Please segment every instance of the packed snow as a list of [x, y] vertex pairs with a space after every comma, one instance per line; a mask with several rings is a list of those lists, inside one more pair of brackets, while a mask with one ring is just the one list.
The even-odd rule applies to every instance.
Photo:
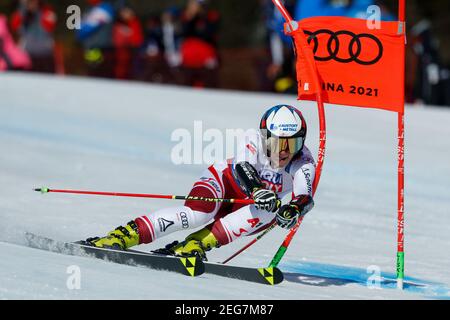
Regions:
[[[115, 227], [158, 208], [180, 204], [170, 200], [51, 194], [43, 195], [32, 190], [39, 187], [185, 195], [208, 164], [174, 164], [172, 151], [177, 142], [170, 138], [176, 129], [185, 129], [193, 133], [195, 121], [202, 121], [203, 130], [218, 129], [225, 134], [226, 129], [247, 129], [257, 127], [261, 114], [270, 106], [283, 103], [295, 105], [301, 109], [308, 123], [307, 145], [317, 156], [318, 140], [318, 121], [316, 104], [309, 102], [298, 102], [295, 96], [216, 90], [198, 90], [180, 87], [68, 77], [63, 78], [22, 73], [3, 73], [0, 79], [0, 299], [335, 299], [450, 299], [450, 183], [450, 126], [450, 110], [420, 106], [406, 106], [405, 193], [405, 291], [395, 289], [397, 201], [397, 115], [386, 111], [327, 105], [327, 148], [322, 178], [315, 197], [316, 206], [306, 217], [279, 268], [285, 272], [285, 282], [273, 287], [205, 274], [194, 279], [173, 273], [117, 264], [84, 257], [67, 256], [26, 247], [25, 231], [64, 241], [73, 241], [106, 233]], [[229, 264], [259, 267], [267, 265], [286, 234], [285, 230], [276, 228]], [[223, 261], [253, 238], [244, 238], [209, 253], [209, 261]], [[139, 248], [144, 251], [158, 248], [174, 240], [184, 239], [188, 232], [178, 232]], [[70, 285], [73, 267], [80, 271], [79, 286]], [[200, 148], [204, 149], [210, 142], [205, 140]]]

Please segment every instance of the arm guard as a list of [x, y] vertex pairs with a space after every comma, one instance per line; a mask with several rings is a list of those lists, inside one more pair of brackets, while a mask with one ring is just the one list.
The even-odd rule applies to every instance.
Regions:
[[300, 215], [302, 216], [309, 212], [314, 206], [314, 202], [312, 196], [308, 195], [298, 195], [291, 200], [290, 205], [295, 206], [297, 209]]
[[256, 170], [250, 163], [246, 162], [238, 162], [235, 166], [233, 173], [236, 180], [241, 188], [246, 194], [247, 196], [251, 196], [254, 189], [263, 188], [263, 185]]

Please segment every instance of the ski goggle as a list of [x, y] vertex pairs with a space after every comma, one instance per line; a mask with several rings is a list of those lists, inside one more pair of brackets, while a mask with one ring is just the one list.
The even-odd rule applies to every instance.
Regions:
[[269, 137], [267, 140], [267, 148], [271, 153], [275, 153], [277, 154], [282, 151], [286, 151], [290, 153], [290, 154], [294, 154], [301, 150], [303, 146], [304, 142], [304, 140], [302, 137], [292, 138]]

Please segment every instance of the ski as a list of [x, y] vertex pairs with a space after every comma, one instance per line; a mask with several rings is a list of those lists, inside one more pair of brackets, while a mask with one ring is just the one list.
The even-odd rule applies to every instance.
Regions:
[[93, 247], [85, 244], [81, 241], [77, 242], [63, 242], [41, 236], [31, 233], [26, 233], [25, 236], [29, 246], [33, 248], [69, 255], [90, 257], [104, 260], [120, 264], [146, 267], [152, 269], [163, 270], [180, 273], [189, 276], [197, 276], [203, 274], [205, 270], [204, 264], [202, 260], [196, 257], [189, 257], [189, 258], [170, 256], [165, 256], [138, 251], [130, 250], [126, 251]]
[[141, 266], [153, 269], [170, 271], [180, 273], [189, 276], [197, 276], [204, 273], [263, 284], [270, 285], [275, 285], [283, 282], [283, 274], [277, 267], [259, 268], [255, 268], [226, 265], [219, 263], [204, 262], [199, 257], [179, 257], [168, 255], [164, 255], [133, 250], [126, 250], [128, 251], [101, 248], [85, 245], [82, 241], [76, 242], [64, 242], [55, 240], [31, 233], [25, 233], [26, 239], [30, 247], [62, 254], [89, 257], [100, 259], [116, 263], [134, 266]]
[[204, 262], [205, 268], [205, 274], [212, 274], [225, 277], [247, 281], [263, 284], [270, 285], [275, 285], [280, 283], [284, 280], [283, 274], [277, 267], [257, 268], [253, 268], [236, 266], [226, 265], [219, 263], [214, 263]]

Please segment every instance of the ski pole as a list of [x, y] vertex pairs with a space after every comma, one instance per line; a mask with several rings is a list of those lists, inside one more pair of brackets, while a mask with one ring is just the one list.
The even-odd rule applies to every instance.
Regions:
[[80, 190], [70, 190], [52, 189], [43, 187], [45, 188], [37, 188], [33, 190], [44, 194], [45, 193], [64, 193], [75, 194], [94, 195], [107, 196], [130, 197], [153, 198], [163, 199], [180, 200], [207, 201], [205, 202], [223, 202], [227, 203], [248, 204], [253, 204], [255, 200], [251, 199], [236, 199], [214, 198], [191, 196], [162, 195], [160, 194], [139, 194], [133, 193], [111, 192], [90, 191]]
[[[274, 220], [263, 232], [252, 240], [247, 244], [236, 252], [231, 256], [222, 262], [222, 264], [225, 264], [231, 260], [235, 257], [243, 252], [248, 248], [258, 241], [276, 227], [276, 223]], [[280, 204], [278, 205], [281, 205], [281, 201]]]
[[297, 231], [303, 220], [303, 216], [301, 217], [300, 217], [296, 224], [293, 228], [291, 228], [288, 234], [271, 261], [269, 265], [269, 267], [276, 267], [279, 263], [287, 250], [294, 236]]

